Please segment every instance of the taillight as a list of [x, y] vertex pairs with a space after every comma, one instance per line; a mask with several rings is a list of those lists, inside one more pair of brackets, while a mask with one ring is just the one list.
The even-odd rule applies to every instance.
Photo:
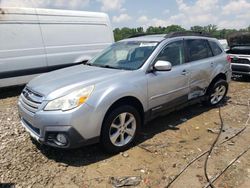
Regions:
[[228, 54], [227, 58], [227, 62], [230, 63], [232, 62], [232, 59]]

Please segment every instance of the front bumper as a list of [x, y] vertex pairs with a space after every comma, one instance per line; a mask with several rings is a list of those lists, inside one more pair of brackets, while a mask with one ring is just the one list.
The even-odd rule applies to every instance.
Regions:
[[[91, 108], [87, 105], [83, 105], [79, 108], [70, 111], [64, 112], [60, 111], [54, 112], [50, 112], [40, 111], [33, 113], [24, 108], [20, 102], [18, 104], [19, 115], [21, 120], [22, 125], [30, 135], [33, 138], [40, 143], [54, 147], [61, 148], [77, 148], [86, 145], [97, 143], [99, 139], [97, 124], [95, 125], [91, 124], [91, 120], [92, 116], [91, 112], [93, 112]], [[55, 142], [56, 136], [59, 133], [64, 134], [67, 139], [67, 145], [59, 145]]]
[[232, 70], [233, 74], [244, 75], [250, 75], [250, 64], [244, 64], [232, 63]]

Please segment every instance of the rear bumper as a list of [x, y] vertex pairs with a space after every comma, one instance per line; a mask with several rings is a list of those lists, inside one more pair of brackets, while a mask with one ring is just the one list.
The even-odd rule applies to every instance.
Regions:
[[240, 64], [232, 63], [232, 70], [233, 74], [246, 75], [250, 75], [250, 64]]

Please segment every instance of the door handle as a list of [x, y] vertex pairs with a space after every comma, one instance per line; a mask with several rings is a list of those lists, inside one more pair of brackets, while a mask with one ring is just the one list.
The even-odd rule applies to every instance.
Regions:
[[212, 63], [211, 61], [211, 67], [215, 66], [214, 65], [213, 61]]
[[183, 75], [187, 75], [188, 74], [187, 70], [183, 70], [181, 74]]

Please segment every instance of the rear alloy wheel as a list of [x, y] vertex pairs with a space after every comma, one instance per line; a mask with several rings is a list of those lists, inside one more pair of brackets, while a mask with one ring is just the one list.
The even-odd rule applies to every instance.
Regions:
[[135, 139], [139, 130], [141, 122], [139, 114], [135, 108], [130, 106], [122, 106], [118, 108], [117, 108], [107, 115], [107, 117], [103, 125], [101, 139], [101, 145], [103, 146], [104, 150], [108, 152], [109, 153], [115, 153], [123, 151], [127, 149], [131, 146]]
[[226, 93], [226, 87], [223, 85], [221, 85], [217, 87], [214, 92], [211, 96], [211, 104], [214, 105], [218, 104], [224, 97]]
[[228, 84], [227, 82], [223, 80], [220, 80], [216, 82], [212, 88], [208, 93], [208, 99], [207, 104], [211, 106], [215, 106], [221, 102], [225, 97], [227, 93], [228, 89]]

